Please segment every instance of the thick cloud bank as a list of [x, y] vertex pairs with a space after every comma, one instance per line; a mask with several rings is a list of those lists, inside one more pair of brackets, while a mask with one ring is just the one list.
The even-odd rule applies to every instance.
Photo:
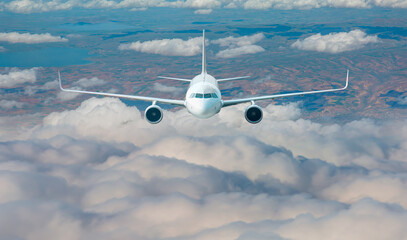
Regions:
[[48, 33], [40, 34], [20, 33], [16, 32], [9, 32], [7, 33], [0, 33], [0, 41], [5, 41], [11, 43], [19, 43], [34, 44], [41, 43], [62, 42], [66, 42], [69, 40], [68, 39], [57, 36], [52, 36], [52, 35]]
[[319, 33], [306, 38], [303, 40], [298, 40], [291, 45], [292, 48], [296, 48], [302, 50], [323, 52], [332, 53], [338, 53], [355, 50], [364, 47], [366, 44], [378, 42], [378, 36], [369, 36], [364, 32], [360, 30], [354, 30], [349, 32], [331, 33], [327, 35], [322, 35]]
[[119, 47], [120, 50], [132, 50], [140, 52], [158, 54], [168, 56], [191, 56], [199, 54], [201, 51], [202, 40], [201, 36], [196, 38], [191, 38], [187, 40], [177, 39], [169, 39], [155, 40], [142, 42], [138, 41], [133, 43], [121, 44]]
[[110, 8], [115, 9], [119, 8], [142, 9], [150, 7], [162, 7], [185, 8], [200, 9], [195, 13], [205, 14], [209, 13], [210, 9], [221, 8], [265, 9], [308, 9], [325, 7], [346, 8], [365, 8], [380, 7], [403, 8], [407, 8], [407, 1], [403, 0], [374, 0], [370, 1], [362, 0], [343, 0], [339, 1], [325, 0], [185, 0], [179, 0], [175, 1], [171, 0], [119, 0], [115, 1], [111, 0], [87, 0], [83, 1], [73, 0], [13, 0], [6, 3], [0, 3], [0, 11], [2, 9], [13, 12], [21, 13], [44, 12], [71, 9], [75, 7], [88, 8]]
[[93, 98], [83, 102], [77, 109], [52, 113], [33, 129], [20, 134], [0, 134], [0, 239], [70, 239], [241, 239], [407, 239], [407, 199], [407, 122], [403, 120], [378, 123], [367, 118], [342, 125], [324, 125], [303, 119], [297, 103], [265, 107], [263, 121], [257, 125], [248, 124], [243, 117], [244, 105], [222, 109], [220, 114], [208, 120], [195, 119], [183, 109], [176, 112], [165, 111], [162, 123], [153, 126], [146, 122], [137, 108], [127, 106], [117, 99], [107, 98]]

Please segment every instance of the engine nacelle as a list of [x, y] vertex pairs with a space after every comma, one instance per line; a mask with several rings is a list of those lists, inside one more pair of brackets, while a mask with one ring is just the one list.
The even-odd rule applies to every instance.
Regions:
[[250, 123], [255, 124], [259, 123], [262, 119], [263, 115], [263, 111], [262, 110], [259, 106], [255, 105], [250, 105], [252, 106], [247, 107], [245, 111], [245, 116], [246, 120]]
[[163, 113], [161, 108], [159, 106], [155, 105], [150, 105], [145, 111], [145, 118], [148, 122], [152, 124], [156, 124], [160, 122], [161, 121], [163, 117]]

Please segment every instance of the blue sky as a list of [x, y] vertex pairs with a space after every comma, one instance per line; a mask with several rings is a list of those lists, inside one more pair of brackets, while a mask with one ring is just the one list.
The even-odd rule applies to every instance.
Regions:
[[[406, 1], [281, 1], [277, 0], [105, 1], [57, 1], [15, 0], [0, 2], [0, 239], [7, 239], [240, 239], [406, 239], [407, 200], [406, 48], [407, 32]], [[185, 110], [163, 105], [165, 117], [159, 125], [150, 125], [143, 118], [143, 110], [151, 103], [60, 93], [56, 80], [57, 71], [61, 69], [64, 85], [72, 88], [183, 99], [187, 84], [157, 79], [159, 75], [190, 78], [200, 72], [201, 29], [207, 29], [208, 71], [218, 78], [251, 75], [250, 79], [224, 83], [220, 87], [225, 98], [336, 87], [344, 85], [346, 69], [351, 71], [349, 89], [344, 92], [260, 102], [264, 112], [263, 121], [255, 126], [247, 123], [244, 117], [246, 104], [225, 108], [217, 115], [207, 120], [196, 119]]]

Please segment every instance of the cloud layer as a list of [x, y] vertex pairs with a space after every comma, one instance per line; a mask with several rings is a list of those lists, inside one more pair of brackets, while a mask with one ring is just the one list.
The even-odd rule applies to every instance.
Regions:
[[173, 112], [165, 111], [162, 123], [153, 126], [146, 122], [137, 108], [127, 106], [117, 99], [107, 98], [91, 98], [76, 109], [53, 113], [46, 117], [41, 124], [22, 134], [0, 135], [0, 238], [11, 239], [70, 239], [287, 239], [328, 239], [333, 235], [351, 239], [405, 239], [407, 234], [404, 224], [407, 220], [407, 125], [405, 120], [382, 122], [364, 119], [341, 125], [333, 124], [324, 125], [301, 118], [299, 104], [271, 105], [264, 108], [264, 119], [259, 125], [251, 125], [244, 121], [244, 105], [222, 109], [219, 115], [207, 120], [195, 119], [184, 110]]
[[208, 13], [209, 9], [222, 8], [265, 9], [308, 9], [325, 7], [346, 8], [365, 8], [380, 7], [403, 8], [407, 8], [407, 2], [404, 0], [375, 0], [371, 1], [357, 0], [358, 1], [350, 0], [335, 1], [325, 0], [299, 0], [301, 1], [291, 0], [287, 1], [281, 0], [188, 0], [184, 1], [158, 0], [147, 1], [143, 0], [122, 0], [118, 1], [108, 0], [88, 0], [84, 1], [70, 0], [50, 0], [46, 1], [34, 0], [14, 0], [7, 3], [0, 3], [0, 9], [20, 13], [44, 12], [71, 9], [75, 7], [88, 8], [111, 8], [115, 9], [120, 8], [141, 9], [151, 7], [165, 7], [182, 8], [203, 9], [196, 13]]
[[298, 40], [291, 45], [292, 48], [296, 48], [302, 50], [323, 52], [332, 53], [334, 54], [359, 49], [370, 43], [375, 43], [379, 41], [377, 36], [368, 35], [364, 32], [360, 30], [354, 30], [349, 32], [331, 33], [327, 35], [322, 35], [319, 33], [306, 38], [303, 40]]
[[138, 41], [133, 43], [121, 44], [119, 47], [120, 50], [132, 50], [140, 52], [158, 54], [168, 56], [191, 56], [199, 54], [201, 51], [202, 39], [200, 36], [195, 38], [191, 38], [187, 40], [177, 39], [169, 39], [155, 40], [142, 42]]
[[5, 41], [11, 43], [19, 43], [34, 44], [41, 43], [62, 42], [66, 42], [69, 40], [68, 39], [57, 36], [52, 36], [52, 35], [48, 33], [40, 34], [22, 33], [14, 32], [9, 32], [7, 33], [0, 33], [0, 41]]

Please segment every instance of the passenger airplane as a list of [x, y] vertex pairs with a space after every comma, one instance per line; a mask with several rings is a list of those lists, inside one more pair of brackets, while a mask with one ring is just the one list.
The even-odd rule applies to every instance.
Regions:
[[115, 97], [146, 101], [151, 101], [152, 105], [145, 110], [145, 117], [149, 123], [156, 124], [162, 120], [163, 116], [162, 110], [156, 103], [162, 103], [176, 105], [185, 107], [190, 113], [196, 117], [205, 119], [213, 116], [219, 112], [221, 108], [242, 103], [251, 102], [251, 105], [246, 108], [245, 113], [245, 117], [248, 122], [254, 124], [258, 123], [262, 120], [263, 112], [259, 106], [255, 105], [255, 101], [284, 97], [318, 93], [331, 92], [345, 90], [348, 86], [349, 70], [347, 71], [346, 82], [345, 86], [342, 88], [322, 90], [290, 93], [278, 94], [261, 96], [227, 100], [222, 100], [221, 93], [219, 89], [218, 82], [247, 78], [250, 76], [237, 77], [221, 79], [215, 79], [214, 77], [207, 73], [206, 66], [205, 35], [205, 30], [203, 30], [202, 55], [202, 73], [191, 79], [187, 79], [168, 77], [158, 77], [160, 78], [183, 81], [190, 82], [190, 84], [186, 94], [185, 100], [165, 99], [152, 97], [117, 94], [112, 93], [96, 92], [67, 89], [62, 88], [60, 72], [58, 73], [60, 89], [65, 92], [82, 93]]

